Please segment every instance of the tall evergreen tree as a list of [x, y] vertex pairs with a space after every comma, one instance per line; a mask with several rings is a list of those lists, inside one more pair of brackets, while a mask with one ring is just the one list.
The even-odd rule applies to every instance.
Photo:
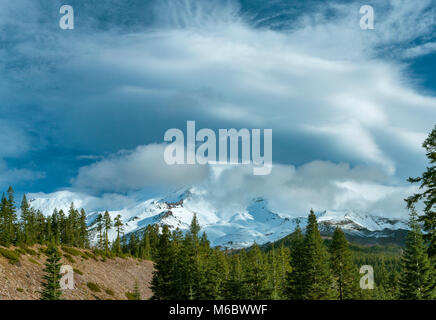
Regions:
[[118, 254], [121, 252], [121, 232], [122, 234], [124, 224], [123, 224], [120, 213], [115, 217], [114, 222], [114, 226], [116, 230], [117, 234], [117, 236], [115, 244], [115, 249]]
[[8, 225], [9, 218], [8, 205], [7, 199], [3, 193], [0, 204], [0, 244], [4, 246], [8, 246], [12, 243], [11, 242], [10, 236], [8, 230], [9, 230]]
[[311, 209], [309, 216], [306, 231], [304, 247], [305, 249], [303, 256], [304, 262], [304, 270], [303, 275], [305, 291], [303, 295], [304, 299], [312, 300], [329, 299], [333, 297], [332, 287], [333, 283], [329, 262], [329, 256], [319, 231], [316, 217], [313, 211]]
[[247, 291], [246, 294], [248, 299], [253, 299], [258, 300], [265, 299], [269, 299], [271, 294], [271, 289], [268, 283], [268, 268], [259, 246], [255, 243], [251, 248], [247, 255], [247, 262], [246, 260], [244, 279], [245, 284], [244, 286]]
[[298, 300], [304, 299], [305, 291], [305, 284], [304, 273], [306, 273], [304, 256], [305, 252], [305, 248], [304, 237], [302, 233], [301, 229], [298, 225], [296, 229], [291, 236], [290, 248], [291, 266], [291, 270], [287, 272], [286, 282], [285, 289], [285, 294], [288, 299]]
[[79, 223], [79, 246], [82, 248], [88, 248], [89, 246], [89, 239], [88, 230], [86, 222], [86, 213], [84, 209], [82, 208], [80, 212]]
[[97, 246], [99, 249], [103, 249], [104, 247], [105, 240], [104, 233], [104, 226], [103, 215], [100, 213], [99, 213], [96, 219], [97, 238]]
[[60, 285], [61, 274], [60, 273], [61, 263], [59, 263], [60, 259], [60, 254], [58, 250], [55, 246], [50, 246], [47, 252], [48, 256], [45, 266], [43, 279], [46, 281], [42, 283], [43, 290], [41, 293], [41, 300], [59, 300], [62, 293]]
[[[425, 232], [424, 238], [428, 244], [428, 255], [433, 269], [432, 274], [436, 275], [436, 125], [435, 127], [424, 142], [422, 146], [426, 151], [426, 155], [429, 160], [430, 165], [429, 165], [424, 173], [420, 177], [410, 178], [407, 180], [412, 183], [419, 183], [421, 192], [419, 192], [409, 197], [405, 200], [409, 209], [414, 209], [417, 203], [422, 201], [424, 205], [424, 214], [418, 218], [423, 224], [423, 228]], [[435, 286], [432, 291], [436, 291]]]
[[331, 265], [339, 300], [356, 299], [359, 291], [358, 282], [358, 271], [352, 260], [351, 253], [348, 246], [348, 242], [345, 237], [345, 235], [339, 227], [337, 227], [334, 232], [330, 249]]
[[53, 236], [53, 240], [56, 245], [59, 245], [61, 240], [61, 229], [59, 213], [58, 212], [55, 208], [51, 217], [51, 221]]
[[108, 234], [112, 227], [112, 223], [111, 218], [108, 211], [105, 211], [103, 219], [104, 227], [104, 247], [106, 252], [109, 252], [109, 238]]
[[30, 210], [30, 206], [29, 205], [25, 194], [24, 194], [22, 199], [21, 206], [21, 219], [23, 223], [24, 242], [28, 245], [33, 245], [34, 243], [34, 237], [32, 236], [33, 230], [33, 223]]
[[402, 258], [402, 274], [400, 282], [400, 299], [411, 299], [415, 300], [432, 298], [433, 294], [432, 290], [434, 286], [434, 279], [431, 266], [426, 251], [416, 212], [412, 206], [411, 211], [409, 224], [410, 230], [407, 235], [406, 244]]
[[225, 281], [223, 289], [223, 295], [224, 299], [229, 300], [239, 300], [245, 298], [244, 289], [243, 272], [242, 268], [240, 255], [235, 255], [230, 257], [229, 276]]
[[170, 239], [170, 232], [167, 225], [163, 225], [160, 237], [155, 260], [155, 267], [153, 273], [153, 277], [151, 283], [151, 288], [153, 292], [153, 296], [152, 299], [163, 300], [167, 300], [171, 298], [172, 291], [174, 283], [173, 282], [174, 277], [173, 272], [174, 267], [176, 262], [172, 245]]

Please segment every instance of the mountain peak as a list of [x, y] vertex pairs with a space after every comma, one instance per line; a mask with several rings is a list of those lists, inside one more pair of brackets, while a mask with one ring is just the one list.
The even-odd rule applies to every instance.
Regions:
[[[299, 217], [291, 217], [272, 211], [269, 207], [268, 200], [260, 196], [253, 198], [247, 206], [217, 208], [215, 203], [211, 201], [207, 190], [191, 187], [184, 187], [164, 197], [140, 201], [116, 210], [106, 207], [113, 217], [120, 214], [125, 224], [125, 234], [139, 232], [149, 224], [166, 224], [172, 229], [188, 230], [192, 217], [196, 213], [203, 232], [204, 230], [213, 245], [219, 245], [223, 247], [238, 248], [249, 246], [255, 242], [261, 244], [277, 240], [293, 232], [298, 224], [304, 230], [307, 224], [307, 214]], [[407, 221], [377, 216], [358, 210], [323, 210], [315, 213], [322, 233], [329, 236], [338, 225], [347, 235], [366, 239], [375, 238], [379, 239], [389, 237], [398, 230], [407, 230]], [[62, 191], [51, 194], [32, 194], [30, 204], [36, 209], [40, 209], [45, 214], [51, 214], [54, 208], [68, 210], [72, 201], [78, 209], [82, 207], [88, 212], [88, 222], [92, 231], [96, 215], [99, 211], [95, 204], [97, 198], [69, 191]], [[111, 230], [109, 236], [115, 238], [115, 231]]]

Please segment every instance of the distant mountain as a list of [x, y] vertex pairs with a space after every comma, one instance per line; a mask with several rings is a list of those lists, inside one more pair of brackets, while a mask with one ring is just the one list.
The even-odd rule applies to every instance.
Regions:
[[[176, 229], [187, 230], [195, 212], [203, 231], [206, 233], [212, 245], [230, 248], [241, 248], [249, 246], [255, 243], [262, 244], [278, 240], [293, 232], [298, 224], [304, 230], [307, 223], [307, 215], [295, 218], [291, 218], [269, 210], [267, 199], [259, 198], [253, 199], [249, 205], [244, 208], [217, 209], [208, 199], [206, 190], [195, 188], [187, 188], [161, 198], [155, 198], [133, 204], [119, 210], [108, 210], [113, 218], [120, 213], [125, 224], [125, 234], [138, 233], [150, 224], [168, 225], [172, 230]], [[341, 211], [329, 211], [317, 212], [320, 230], [323, 235], [330, 236], [337, 226], [342, 228], [350, 240], [363, 243], [401, 243], [407, 231], [407, 221], [398, 219], [391, 219], [353, 210]], [[42, 211], [46, 214], [51, 214], [54, 208], [67, 210], [72, 202], [79, 208], [84, 207], [88, 213], [88, 224], [91, 231], [95, 229], [95, 219], [102, 210], [94, 210], [91, 205], [96, 203], [95, 198], [85, 195], [67, 191], [62, 191], [47, 195], [35, 194], [29, 196], [31, 206]], [[110, 233], [110, 238], [115, 239], [115, 230]]]

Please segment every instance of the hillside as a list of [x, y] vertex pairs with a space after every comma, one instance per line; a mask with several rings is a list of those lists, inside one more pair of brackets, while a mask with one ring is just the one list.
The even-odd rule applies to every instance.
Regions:
[[[71, 265], [75, 270], [74, 274], [75, 290], [64, 290], [62, 298], [69, 300], [105, 300], [109, 299], [126, 300], [126, 292], [133, 292], [137, 280], [142, 299], [149, 299], [152, 294], [149, 285], [152, 276], [153, 262], [131, 258], [105, 258], [93, 255], [91, 251], [78, 249], [69, 250], [64, 248], [61, 263], [67, 265]], [[39, 299], [44, 265], [46, 257], [41, 246], [35, 246], [25, 251], [14, 247], [6, 248], [0, 246], [0, 300], [30, 300]], [[12, 261], [1, 254], [5, 250], [17, 252], [21, 251], [18, 261]], [[97, 291], [93, 291], [88, 287], [88, 283], [93, 283], [97, 285]], [[77, 256], [77, 250], [82, 254]]]

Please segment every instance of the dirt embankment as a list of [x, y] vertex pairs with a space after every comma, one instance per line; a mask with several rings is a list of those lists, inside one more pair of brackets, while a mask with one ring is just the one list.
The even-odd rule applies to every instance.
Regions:
[[[77, 256], [77, 248], [74, 255], [69, 252], [61, 251], [63, 255], [61, 261], [62, 265], [68, 265], [74, 268], [74, 290], [67, 289], [63, 291], [62, 298], [68, 300], [87, 300], [106, 299], [127, 300], [126, 293], [134, 291], [135, 283], [138, 283], [141, 299], [147, 299], [151, 298], [150, 282], [152, 277], [153, 263], [149, 261], [130, 258], [104, 258], [94, 255], [88, 250], [79, 250], [82, 254]], [[44, 274], [43, 270], [46, 257], [40, 247], [36, 246], [25, 252], [20, 248], [21, 253], [14, 251], [18, 248], [11, 247], [6, 250], [15, 252], [19, 257], [19, 261], [8, 259], [0, 253], [0, 300], [34, 300], [40, 298], [41, 284]]]

